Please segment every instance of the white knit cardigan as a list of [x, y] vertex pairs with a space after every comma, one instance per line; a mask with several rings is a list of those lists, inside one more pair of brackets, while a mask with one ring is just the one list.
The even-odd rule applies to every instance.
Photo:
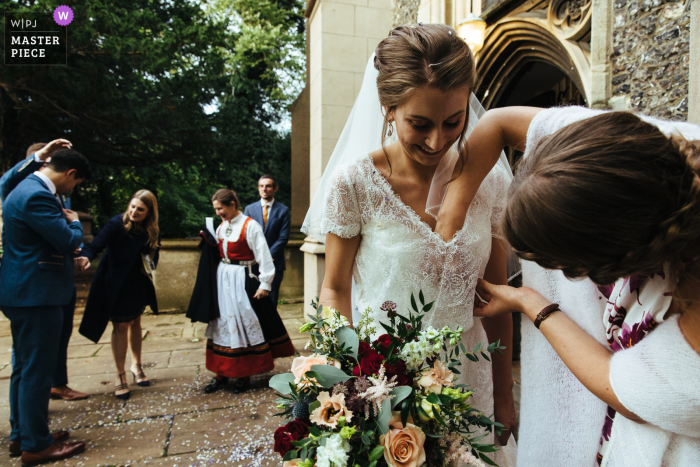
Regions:
[[625, 407], [647, 422], [643, 424], [633, 422], [618, 413], [615, 417], [610, 438], [610, 448], [603, 460], [602, 467], [675, 467], [700, 466], [700, 356], [687, 342], [678, 325], [678, 315], [665, 321], [634, 347], [617, 352], [611, 360], [610, 377], [613, 390], [620, 401]]
[[[584, 387], [567, 368], [547, 341], [528, 319], [522, 319], [521, 368], [521, 407], [518, 449], [518, 467], [592, 467], [595, 463], [607, 406]], [[587, 279], [570, 281], [559, 271], [546, 270], [531, 262], [523, 261], [523, 285], [532, 288], [553, 302], [559, 303], [563, 312], [602, 345], [607, 345], [603, 320], [605, 300], [593, 282]], [[525, 157], [535, 142], [572, 123], [598, 115], [604, 112], [580, 107], [564, 107], [543, 110], [533, 120], [528, 130]], [[688, 139], [700, 139], [700, 127], [680, 122], [668, 122], [640, 116], [644, 120], [656, 125], [666, 136], [677, 131]]]

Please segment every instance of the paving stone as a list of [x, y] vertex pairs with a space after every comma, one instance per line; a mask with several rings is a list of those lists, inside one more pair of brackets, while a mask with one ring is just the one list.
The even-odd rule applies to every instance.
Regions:
[[111, 393], [92, 396], [86, 400], [76, 401], [50, 400], [49, 407], [50, 426], [52, 431], [68, 429], [75, 429], [81, 427], [105, 425], [116, 422], [118, 416], [126, 403], [118, 399]]
[[233, 452], [241, 453], [239, 457], [230, 461], [241, 461], [246, 459], [246, 454], [261, 447], [269, 445], [276, 428], [280, 426], [281, 419], [274, 416], [276, 409], [272, 404], [262, 404], [251, 407], [229, 408], [174, 416], [168, 453], [175, 454], [191, 452], [209, 448], [220, 445], [231, 445]]
[[143, 344], [142, 354], [148, 353], [166, 351], [185, 350], [201, 348], [206, 348], [206, 339], [200, 339], [194, 342], [189, 339], [177, 339], [171, 338], [153, 339], [148, 335]]
[[198, 365], [204, 364], [206, 356], [206, 349], [202, 348], [200, 349], [180, 350], [172, 352], [168, 367], [176, 367]]
[[[108, 373], [113, 373], [116, 380], [116, 371], [113, 358], [111, 354], [111, 347], [108, 352], [103, 348], [98, 352], [100, 356], [69, 359], [68, 364], [69, 376], [76, 375], [92, 375]], [[163, 368], [167, 367], [170, 356], [170, 352], [157, 352], [153, 353], [142, 353], [142, 362], [144, 369], [151, 368]], [[126, 366], [127, 378], [132, 378], [129, 373], [131, 364], [131, 357], [127, 353]]]
[[[9, 437], [11, 430], [9, 419], [10, 419], [10, 409], [9, 404], [4, 406], [0, 407], [0, 437]], [[0, 465], [5, 465], [1, 461]], [[0, 446], [0, 451], [2, 448]]]
[[113, 393], [116, 380], [116, 376], [112, 373], [103, 373], [105, 374], [91, 375], [81, 375], [69, 374], [69, 387], [89, 395]]
[[175, 386], [179, 386], [183, 384], [198, 384], [198, 376], [199, 370], [197, 366], [192, 366], [188, 367], [162, 368], [144, 370], [148, 378], [150, 379], [152, 388], [162, 388]]
[[184, 327], [178, 326], [167, 326], [169, 327], [155, 328], [152, 327], [148, 329], [148, 333], [147, 338], [152, 339], [175, 338], [181, 338], [183, 335]]
[[77, 346], [69, 345], [67, 354], [69, 359], [75, 358], [79, 358], [95, 356], [104, 346], [103, 344], [94, 344], [92, 345], [81, 345]]
[[163, 456], [167, 441], [167, 437], [171, 422], [170, 418], [162, 418], [116, 424], [108, 426], [79, 429], [71, 432], [71, 440], [83, 440], [87, 446], [85, 452], [71, 459], [46, 465], [71, 467], [118, 466], [131, 466], [144, 459]]

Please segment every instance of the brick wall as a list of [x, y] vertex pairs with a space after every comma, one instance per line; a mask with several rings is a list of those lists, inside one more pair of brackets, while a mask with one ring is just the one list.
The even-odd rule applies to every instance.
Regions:
[[631, 109], [636, 110], [648, 115], [675, 120], [686, 120], [688, 115], [689, 55], [690, 33], [690, 8], [691, 0], [615, 0], [613, 36], [614, 45], [613, 60], [613, 97], [629, 95]]

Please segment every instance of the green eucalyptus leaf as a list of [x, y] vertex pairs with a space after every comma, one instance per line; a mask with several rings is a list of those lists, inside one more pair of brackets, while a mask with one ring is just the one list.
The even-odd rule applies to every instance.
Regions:
[[359, 348], [359, 337], [355, 331], [347, 327], [342, 327], [336, 331], [336, 336], [338, 339], [339, 343], [344, 345], [349, 350], [349, 354], [355, 359], [357, 359]]
[[433, 404], [440, 405], [442, 405], [442, 403], [440, 399], [437, 394], [433, 393], [432, 393], [425, 399], [429, 402]]
[[314, 377], [320, 386], [329, 389], [335, 384], [346, 381], [352, 377], [348, 375], [343, 371], [331, 365], [313, 365], [310, 372], [305, 373], [308, 375], [312, 372], [314, 373]]
[[[311, 413], [315, 410], [321, 406], [319, 405], [321, 405], [319, 401], [315, 401], [310, 404], [308, 409], [309, 411], [309, 413]], [[313, 436], [321, 436], [319, 435], [313, 434], [315, 435]]]
[[296, 377], [291, 373], [285, 373], [283, 374], [279, 374], [272, 377], [269, 382], [269, 387], [274, 389], [281, 394], [291, 394], [291, 389], [289, 383], [293, 383]]
[[376, 420], [377, 426], [382, 434], [386, 434], [389, 430], [389, 423], [391, 419], [392, 415], [391, 408], [391, 403], [390, 399], [385, 399], [382, 404], [382, 413], [380, 413]]
[[285, 456], [284, 455], [283, 461], [290, 461], [297, 458], [298, 451], [296, 450], [289, 450]]
[[412, 388], [408, 386], [398, 386], [393, 388], [391, 392], [392, 398], [392, 409], [395, 409], [398, 404], [400, 403], [410, 395], [412, 391]]

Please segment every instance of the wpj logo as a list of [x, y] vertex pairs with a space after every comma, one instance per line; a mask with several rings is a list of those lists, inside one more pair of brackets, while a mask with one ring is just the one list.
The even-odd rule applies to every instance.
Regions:
[[53, 12], [5, 12], [4, 23], [4, 65], [67, 65], [67, 30], [65, 26], [71, 23], [73, 19], [73, 12], [69, 7], [61, 6]]

